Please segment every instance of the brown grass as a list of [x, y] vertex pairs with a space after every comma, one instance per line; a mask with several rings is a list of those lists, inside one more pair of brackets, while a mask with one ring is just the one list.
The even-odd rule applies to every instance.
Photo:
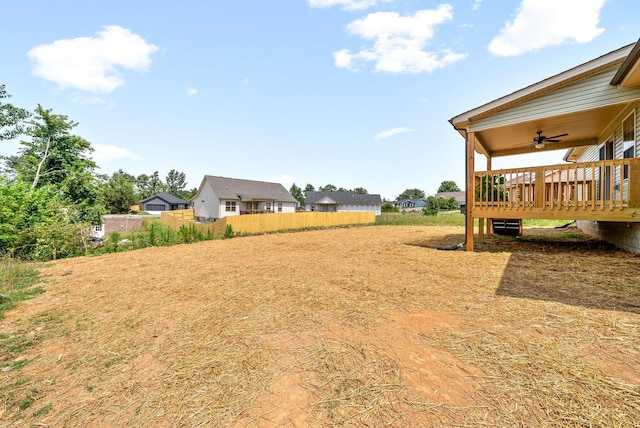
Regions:
[[59, 261], [42, 267], [46, 293], [10, 311], [0, 325], [0, 337], [32, 338], [32, 344], [16, 359], [26, 363], [0, 374], [0, 426], [261, 426], [636, 426], [640, 425], [640, 258], [564, 231], [531, 230], [521, 239], [491, 237], [474, 253], [435, 250], [438, 245], [461, 242], [462, 229], [449, 227], [388, 226], [339, 229], [241, 238]]

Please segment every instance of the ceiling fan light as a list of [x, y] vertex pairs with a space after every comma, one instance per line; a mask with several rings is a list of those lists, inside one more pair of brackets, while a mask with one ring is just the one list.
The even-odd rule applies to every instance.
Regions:
[[533, 146], [537, 149], [541, 149], [545, 147], [545, 144], [542, 142], [538, 143], [537, 143]]

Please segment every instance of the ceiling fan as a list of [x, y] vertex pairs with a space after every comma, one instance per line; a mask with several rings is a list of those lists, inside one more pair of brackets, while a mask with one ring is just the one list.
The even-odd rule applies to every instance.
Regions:
[[537, 149], [541, 149], [545, 147], [545, 143], [556, 143], [561, 141], [557, 139], [558, 138], [570, 135], [566, 133], [564, 134], [560, 134], [555, 136], [547, 137], [543, 135], [542, 134], [543, 131], [537, 131], [537, 136], [533, 138], [534, 146]]

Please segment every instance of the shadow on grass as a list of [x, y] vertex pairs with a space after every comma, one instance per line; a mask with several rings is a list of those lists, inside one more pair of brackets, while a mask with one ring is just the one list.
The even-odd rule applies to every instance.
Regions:
[[[591, 308], [640, 313], [640, 256], [619, 249], [608, 243], [585, 236], [576, 228], [561, 229], [545, 228], [526, 229], [521, 237], [499, 236], [499, 235], [487, 236], [482, 244], [475, 243], [475, 252], [508, 252], [510, 256], [495, 295], [527, 299], [533, 299]], [[464, 234], [454, 234], [443, 237], [426, 237], [418, 239], [408, 244], [427, 248], [450, 247], [464, 241]]]

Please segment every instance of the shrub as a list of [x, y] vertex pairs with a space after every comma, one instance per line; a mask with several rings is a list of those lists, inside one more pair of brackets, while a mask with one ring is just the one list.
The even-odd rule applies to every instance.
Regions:
[[227, 225], [224, 232], [223, 239], [227, 239], [235, 237], [233, 229], [231, 225]]

